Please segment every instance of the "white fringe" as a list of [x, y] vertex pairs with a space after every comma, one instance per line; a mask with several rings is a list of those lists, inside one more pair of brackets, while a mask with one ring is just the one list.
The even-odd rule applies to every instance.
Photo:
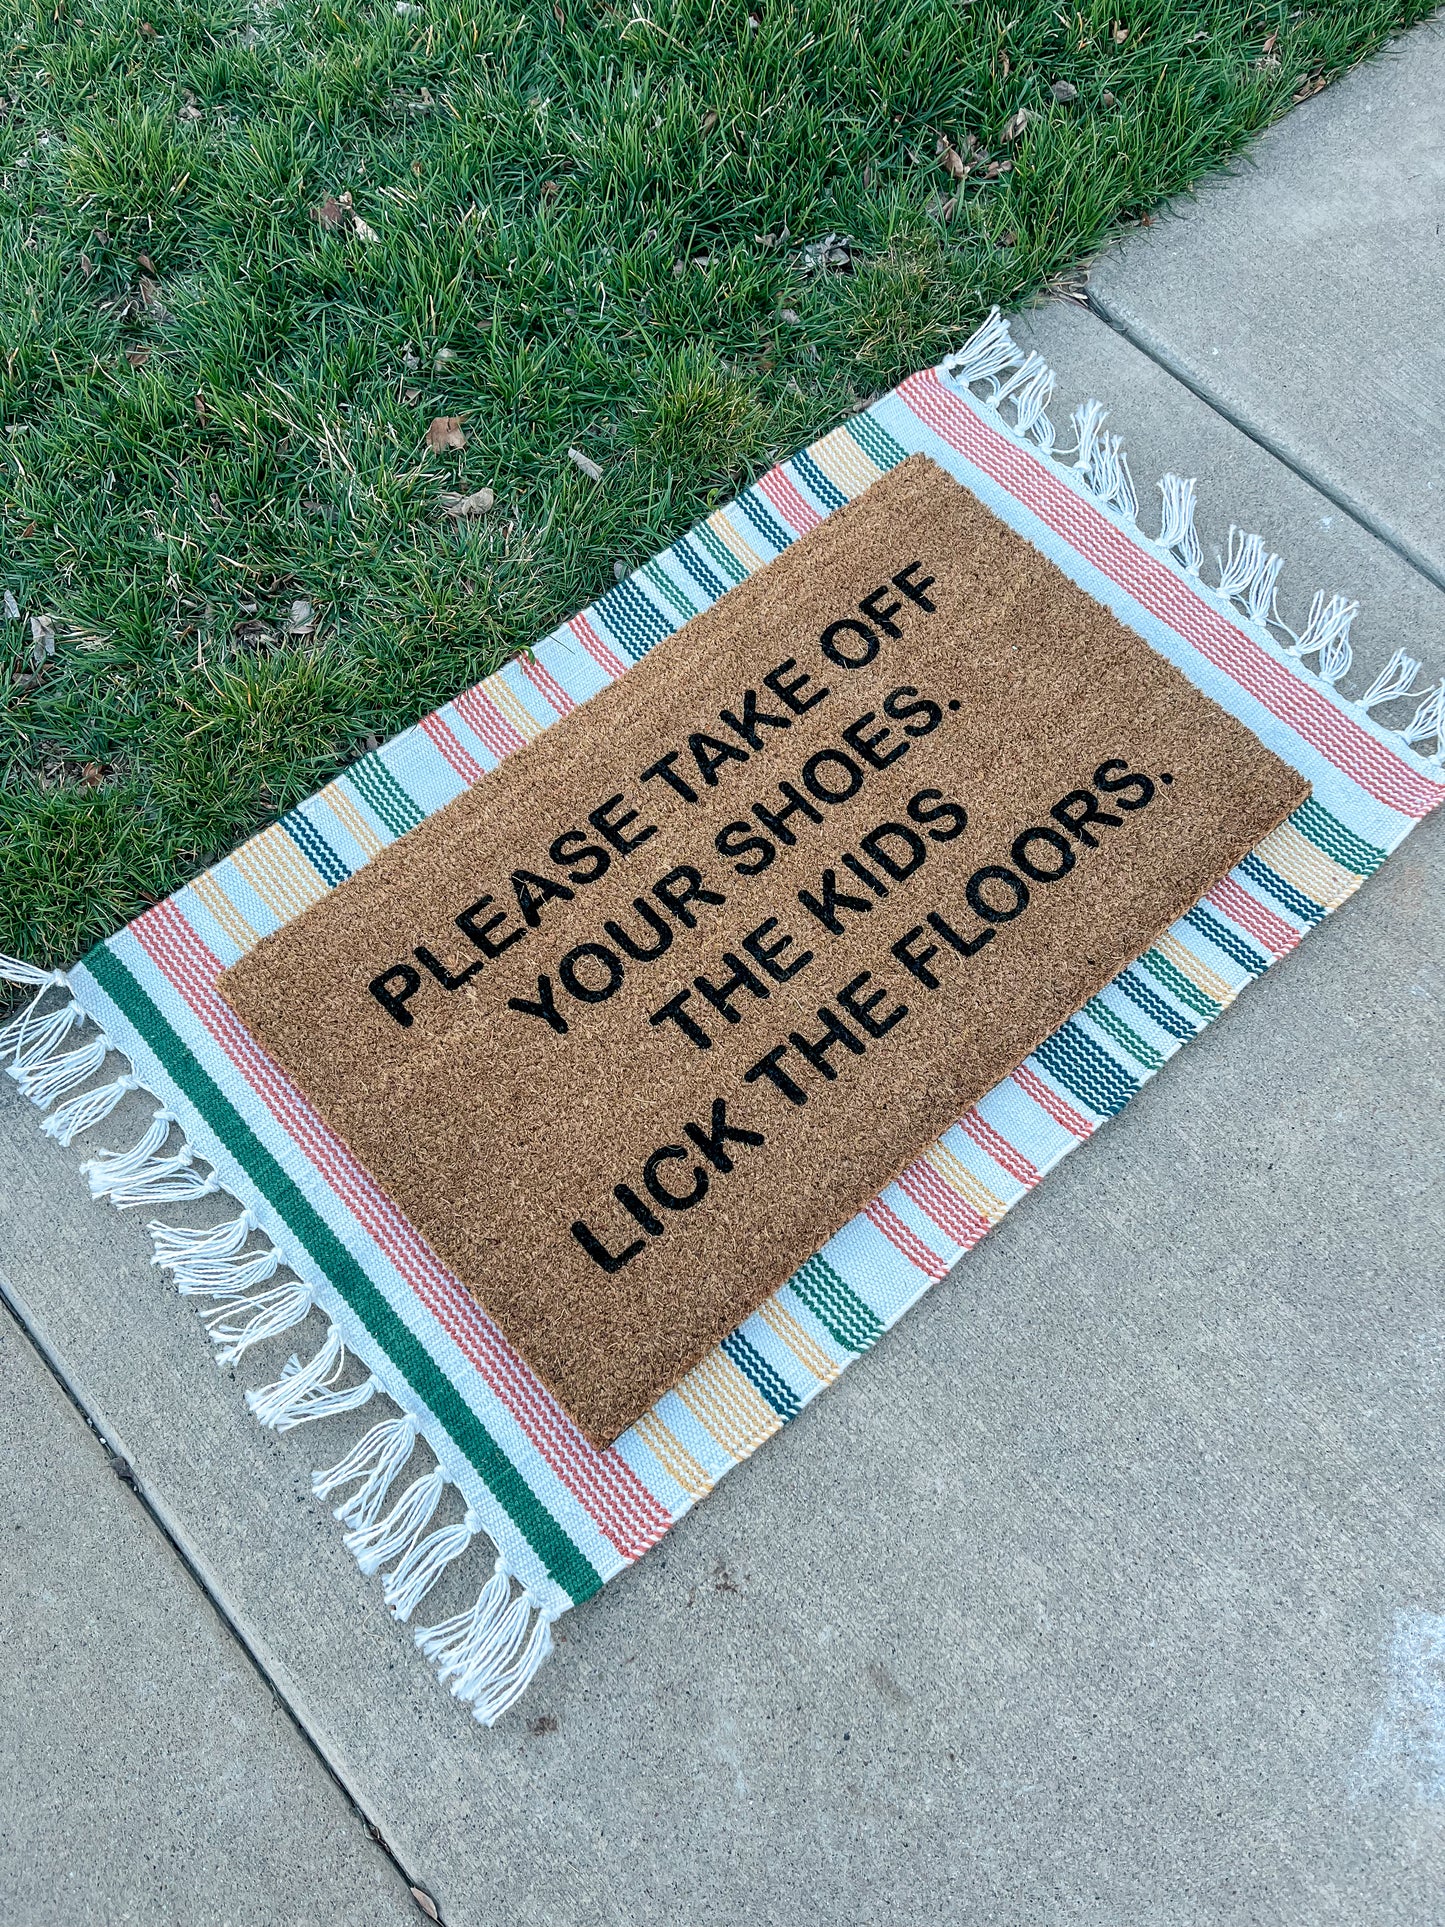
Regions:
[[69, 981], [65, 971], [46, 971], [0, 953], [0, 982], [35, 991], [36, 995], [0, 1028], [0, 1059], [20, 1053], [27, 1046], [32, 1026], [42, 1022], [40, 1008], [50, 989], [69, 989]]
[[490, 1727], [516, 1702], [552, 1649], [552, 1615], [537, 1609], [525, 1593], [512, 1595], [501, 1558], [472, 1610], [432, 1627], [419, 1629], [414, 1638], [420, 1651], [435, 1664], [440, 1681], [451, 1682], [452, 1695], [470, 1705], [479, 1722]]
[[1055, 439], [1054, 424], [1046, 411], [1056, 384], [1056, 377], [1041, 354], [1031, 352], [1008, 380], [999, 387], [994, 398], [994, 407], [1000, 407], [1005, 399], [1011, 400], [1015, 408], [1014, 431], [1048, 452], [1052, 450]]
[[274, 1275], [281, 1263], [281, 1254], [276, 1247], [264, 1247], [254, 1252], [245, 1252], [232, 1259], [210, 1258], [176, 1259], [169, 1265], [180, 1295], [234, 1299], [255, 1285], [264, 1282]]
[[[1227, 556], [1219, 560], [1219, 579], [1211, 591], [1224, 604], [1238, 609], [1271, 640], [1288, 639], [1286, 653], [1309, 664], [1324, 684], [1337, 685], [1354, 667], [1350, 630], [1358, 606], [1343, 596], [1316, 595], [1304, 630], [1296, 634], [1278, 613], [1278, 585], [1284, 563], [1257, 535], [1231, 526]], [[1053, 456], [1055, 434], [1047, 413], [1056, 380], [1043, 355], [1014, 344], [1007, 320], [995, 308], [969, 341], [943, 364], [943, 373], [960, 387], [984, 389], [983, 407], [992, 409], [1005, 429]], [[1078, 408], [1072, 417], [1077, 437], [1071, 465], [1074, 478], [1099, 505], [1129, 524], [1137, 518], [1137, 499], [1120, 438], [1104, 432], [1105, 410], [1093, 400]], [[1195, 524], [1195, 482], [1168, 474], [1159, 482], [1163, 512], [1155, 545], [1207, 589], [1202, 577], [1203, 555]], [[1385, 731], [1431, 766], [1445, 766], [1445, 683], [1424, 695], [1408, 725]], [[1360, 714], [1416, 693], [1420, 665], [1399, 649], [1359, 696], [1348, 699]], [[1012, 404], [1012, 421], [1004, 414], [1004, 403]]]
[[948, 366], [948, 374], [964, 387], [983, 381], [991, 381], [997, 393], [996, 376], [1002, 371], [1013, 368], [1025, 360], [1025, 355], [1013, 341], [1008, 322], [996, 307]]
[[15, 1079], [21, 1092], [42, 1110], [46, 1109], [58, 1098], [66, 1096], [96, 1074], [103, 1064], [110, 1048], [109, 1039], [101, 1032], [79, 1047], [60, 1054], [52, 1053], [22, 1068], [18, 1061], [9, 1068], [8, 1075]]
[[1397, 649], [1368, 687], [1355, 701], [1357, 707], [1366, 712], [1374, 706], [1399, 699], [1414, 693], [1421, 664], [1402, 649]]
[[347, 1354], [339, 1331], [333, 1324], [317, 1353], [304, 1366], [294, 1353], [288, 1359], [278, 1380], [272, 1385], [251, 1390], [246, 1394], [247, 1406], [262, 1427], [285, 1433], [303, 1424], [359, 1408], [368, 1402], [379, 1388], [376, 1379], [370, 1376], [352, 1386], [336, 1389], [347, 1364]]
[[1408, 745], [1436, 739], [1438, 747], [1435, 754], [1427, 760], [1436, 764], [1445, 763], [1445, 682], [1441, 682], [1420, 704], [1411, 722], [1403, 729], [1397, 732]]
[[369, 1525], [358, 1526], [345, 1535], [344, 1542], [356, 1558], [361, 1570], [369, 1576], [394, 1557], [408, 1553], [436, 1512], [445, 1489], [446, 1479], [442, 1466], [438, 1463], [432, 1471], [412, 1483], [386, 1516]]
[[250, 1210], [243, 1210], [238, 1218], [212, 1227], [172, 1227], [158, 1220], [149, 1222], [146, 1228], [155, 1248], [152, 1264], [169, 1269], [180, 1263], [211, 1257], [228, 1258], [241, 1250], [250, 1234], [257, 1228], [257, 1222]]
[[443, 1575], [447, 1568], [468, 1549], [481, 1530], [480, 1523], [470, 1509], [463, 1520], [438, 1528], [415, 1544], [383, 1582], [383, 1593], [386, 1603], [400, 1621], [406, 1624], [416, 1607]]
[[220, 1190], [221, 1185], [214, 1171], [205, 1175], [194, 1169], [195, 1152], [187, 1142], [171, 1155], [158, 1156], [177, 1118], [164, 1107], [155, 1113], [151, 1126], [127, 1153], [101, 1153], [80, 1166], [94, 1198], [108, 1197], [118, 1208], [181, 1201]]
[[312, 1484], [315, 1495], [324, 1499], [344, 1486], [359, 1481], [356, 1490], [333, 1510], [335, 1519], [355, 1529], [376, 1523], [388, 1490], [411, 1455], [419, 1431], [415, 1416], [404, 1412], [376, 1424], [336, 1466], [314, 1474]]
[[84, 1013], [77, 1002], [72, 1001], [42, 1014], [38, 1007], [45, 993], [41, 992], [0, 1034], [0, 1051], [12, 1057], [9, 1074], [25, 1087], [26, 1073], [44, 1064], [71, 1030], [84, 1021]]
[[1169, 474], [1161, 478], [1159, 485], [1163, 506], [1160, 534], [1156, 539], [1159, 547], [1174, 556], [1189, 574], [1198, 576], [1204, 557], [1195, 528], [1196, 481]]
[[96, 1087], [61, 1106], [43, 1121], [41, 1130], [66, 1149], [78, 1135], [104, 1119], [128, 1093], [141, 1088], [141, 1082], [134, 1072], [127, 1071], [109, 1084]]
[[223, 1300], [201, 1309], [200, 1317], [217, 1349], [216, 1362], [223, 1369], [237, 1363], [255, 1345], [297, 1327], [314, 1307], [314, 1295], [310, 1286], [294, 1278], [270, 1289], [250, 1296], [228, 1294]]

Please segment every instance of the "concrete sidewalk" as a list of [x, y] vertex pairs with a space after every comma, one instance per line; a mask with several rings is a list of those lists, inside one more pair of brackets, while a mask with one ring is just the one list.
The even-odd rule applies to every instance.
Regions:
[[[13, 1327], [0, 1329], [0, 1399], [9, 1418], [0, 1528], [22, 1548], [3, 1605], [0, 1922], [379, 1921], [406, 1914], [408, 1880], [428, 1889], [453, 1927], [931, 1923], [1415, 1927], [1438, 1921], [1445, 1874], [1445, 1470], [1437, 1446], [1445, 1371], [1440, 1097], [1445, 1067], [1445, 820], [1437, 816], [1355, 897], [1062, 1166], [881, 1344], [621, 1581], [562, 1621], [563, 1642], [518, 1712], [487, 1734], [441, 1693], [308, 1489], [314, 1441], [262, 1434], [157, 1272], [141, 1225], [91, 1201], [26, 1104], [0, 1097], [3, 1291], [140, 1486], [142, 1509]], [[1372, 663], [1401, 645], [1445, 673], [1438, 441], [1411, 442], [1420, 398], [1445, 394], [1434, 352], [1444, 291], [1438, 161], [1389, 175], [1411, 118], [1396, 102], [1445, 98], [1445, 31], [1428, 27], [1289, 118], [1239, 171], [1098, 264], [1098, 313], [1056, 303], [1018, 327], [1060, 370], [1057, 413], [1094, 394], [1125, 438], [1142, 498], [1164, 469], [1198, 475], [1206, 552], [1238, 521], [1287, 557], [1283, 603], [1299, 614], [1316, 586], [1358, 596], [1357, 654]], [[1394, 427], [1358, 369], [1370, 342], [1390, 340], [1390, 366], [1370, 374], [1409, 401]], [[1352, 296], [1298, 299], [1290, 236]], [[1360, 182], [1389, 179], [1390, 218], [1362, 224]]]

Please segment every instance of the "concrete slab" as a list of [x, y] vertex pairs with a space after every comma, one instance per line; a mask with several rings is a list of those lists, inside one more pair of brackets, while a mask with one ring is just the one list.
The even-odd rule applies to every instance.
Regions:
[[140, 1506], [14, 1320], [0, 1308], [0, 1517], [4, 1551], [0, 1622], [0, 1921], [26, 1927], [94, 1927], [133, 1922], [269, 1927], [279, 1921], [399, 1923], [419, 1918], [404, 1884]]
[[[0, 1163], [11, 1174], [0, 1259], [75, 1379], [168, 1507], [168, 1517], [348, 1784], [456, 1926], [728, 1921], [1129, 1927], [1133, 1923], [1418, 1927], [1436, 1920], [1445, 1864], [1445, 1513], [1437, 1418], [1445, 1358], [1438, 1091], [1445, 1068], [1445, 819], [1439, 819], [1038, 1190], [907, 1320], [626, 1577], [562, 1622], [563, 1643], [514, 1718], [486, 1734], [439, 1692], [307, 1490], [310, 1465], [337, 1441], [259, 1434], [183, 1306], [150, 1268], [142, 1229], [85, 1198], [72, 1168], [13, 1099], [0, 1108]], [[1133, 444], [1140, 483], [1154, 464], [1201, 472], [1205, 539], [1222, 541], [1230, 516], [1257, 524], [1292, 561], [1286, 598], [1322, 584], [1361, 595], [1361, 651], [1407, 646], [1445, 666], [1445, 599], [1098, 320], [1056, 308], [1029, 324], [1077, 397], [1097, 393]]]
[[1438, 318], [1445, 305], [1445, 143], [1440, 139], [1445, 91], [1445, 19], [1414, 28], [1379, 56], [1288, 116], [1265, 136], [1242, 163], [1100, 258], [1089, 279], [1090, 299], [1107, 318], [1427, 569], [1445, 587], [1445, 344]]

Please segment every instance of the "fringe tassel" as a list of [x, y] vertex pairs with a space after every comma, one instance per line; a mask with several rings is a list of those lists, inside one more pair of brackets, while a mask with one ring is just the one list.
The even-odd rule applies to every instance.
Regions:
[[387, 1515], [373, 1524], [356, 1528], [345, 1534], [344, 1543], [356, 1558], [361, 1570], [369, 1576], [374, 1574], [390, 1559], [408, 1552], [433, 1517], [444, 1493], [447, 1478], [439, 1463], [427, 1474], [414, 1481]]
[[386, 1603], [400, 1621], [406, 1623], [417, 1606], [443, 1575], [446, 1569], [468, 1549], [481, 1528], [474, 1514], [469, 1510], [463, 1520], [439, 1528], [415, 1544], [383, 1582], [383, 1595]]
[[1014, 432], [1032, 441], [1046, 452], [1051, 452], [1055, 441], [1055, 429], [1047, 410], [1056, 385], [1056, 378], [1043, 356], [1035, 351], [1030, 353], [1015, 372], [998, 389], [994, 399], [994, 407], [1000, 407], [1005, 399], [1013, 400], [1015, 410]]
[[1122, 451], [1122, 437], [1100, 432], [1106, 412], [1095, 402], [1075, 411], [1073, 419], [1079, 434], [1079, 445], [1075, 467], [1092, 493], [1105, 506], [1113, 509], [1130, 525], [1137, 521], [1138, 502], [1127, 460]]
[[200, 1316], [213, 1343], [218, 1346], [216, 1363], [223, 1369], [235, 1364], [256, 1345], [299, 1325], [314, 1307], [314, 1294], [309, 1286], [294, 1278], [278, 1286], [251, 1296], [227, 1296], [223, 1301], [202, 1310]]
[[1161, 548], [1174, 555], [1190, 575], [1198, 575], [1204, 559], [1195, 527], [1195, 504], [1196, 486], [1194, 480], [1169, 474], [1160, 479], [1159, 488], [1163, 502], [1163, 517], [1157, 543]]
[[992, 381], [1002, 371], [1013, 368], [1025, 359], [1024, 353], [1013, 341], [1008, 323], [996, 306], [946, 370], [952, 379], [965, 386], [984, 381]]
[[318, 1498], [326, 1498], [343, 1486], [360, 1481], [355, 1491], [333, 1510], [333, 1517], [350, 1527], [359, 1528], [376, 1523], [390, 1486], [408, 1460], [416, 1442], [418, 1425], [409, 1412], [378, 1422], [336, 1466], [313, 1475], [313, 1491]]
[[23, 1069], [17, 1064], [10, 1067], [8, 1074], [15, 1079], [22, 1094], [44, 1111], [57, 1099], [75, 1090], [99, 1071], [110, 1049], [109, 1040], [101, 1033], [84, 1045], [59, 1055], [51, 1054]]
[[1416, 693], [1416, 682], [1421, 666], [1418, 660], [1410, 657], [1403, 649], [1397, 649], [1368, 687], [1355, 701], [1357, 707], [1366, 712], [1373, 707]]
[[62, 1148], [68, 1148], [76, 1137], [104, 1119], [129, 1092], [142, 1088], [140, 1078], [133, 1072], [126, 1072], [109, 1084], [100, 1086], [71, 1100], [45, 1118], [41, 1126], [43, 1132], [57, 1141]]
[[40, 1007], [50, 989], [69, 989], [68, 975], [62, 971], [45, 971], [4, 954], [0, 954], [0, 981], [21, 988], [34, 990], [36, 994], [0, 1030], [0, 1058], [21, 1052], [29, 1040], [33, 1026], [48, 1020], [40, 1017]]
[[80, 1166], [94, 1198], [108, 1197], [119, 1208], [180, 1201], [208, 1194], [222, 1188], [215, 1173], [204, 1176], [193, 1168], [194, 1151], [188, 1143], [171, 1156], [158, 1156], [176, 1119], [167, 1109], [156, 1111], [151, 1126], [131, 1150], [122, 1154], [102, 1153]]
[[1315, 594], [1306, 628], [1296, 639], [1289, 653], [1301, 657], [1312, 653], [1316, 655], [1315, 669], [1321, 679], [1332, 686], [1349, 668], [1353, 659], [1349, 633], [1359, 605], [1339, 594], [1326, 598], [1322, 592]]
[[1408, 744], [1413, 745], [1435, 739], [1437, 743], [1436, 753], [1426, 760], [1438, 764], [1445, 762], [1445, 681], [1428, 694], [1419, 706], [1411, 723], [1397, 733]]
[[471, 1706], [476, 1719], [491, 1727], [521, 1695], [552, 1648], [551, 1615], [534, 1609], [525, 1592], [511, 1596], [510, 1579], [499, 1556], [493, 1573], [471, 1611], [415, 1633], [416, 1646], [435, 1665], [441, 1682], [450, 1682], [453, 1695]]
[[370, 1376], [350, 1387], [334, 1389], [346, 1366], [347, 1356], [339, 1331], [332, 1325], [319, 1351], [304, 1366], [294, 1353], [289, 1357], [279, 1379], [271, 1385], [246, 1393], [247, 1406], [261, 1426], [282, 1433], [316, 1420], [359, 1408], [370, 1400], [378, 1388], [376, 1379]]
[[73, 1001], [41, 1014], [37, 1007], [41, 998], [36, 998], [0, 1034], [0, 1050], [12, 1057], [9, 1074], [23, 1085], [26, 1073], [41, 1068], [55, 1052], [57, 1047], [85, 1017], [80, 1005]]
[[235, 1299], [255, 1284], [264, 1282], [274, 1275], [281, 1262], [281, 1253], [274, 1247], [265, 1247], [253, 1253], [244, 1253], [234, 1259], [204, 1258], [172, 1261], [169, 1267], [180, 1295]]
[[258, 1227], [250, 1210], [243, 1210], [238, 1218], [213, 1227], [174, 1227], [152, 1220], [146, 1227], [155, 1248], [152, 1264], [171, 1270], [176, 1263], [211, 1257], [228, 1258], [240, 1251], [252, 1231]]

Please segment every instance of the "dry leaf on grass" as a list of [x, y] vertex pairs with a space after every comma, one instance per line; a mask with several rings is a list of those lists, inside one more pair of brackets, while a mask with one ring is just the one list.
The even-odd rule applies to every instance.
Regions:
[[1073, 103], [1077, 98], [1077, 89], [1072, 83], [1061, 79], [1051, 84], [1051, 93], [1055, 101], [1065, 105]]
[[1294, 103], [1299, 104], [1313, 97], [1325, 88], [1326, 80], [1323, 73], [1317, 73], [1305, 79], [1298, 87], [1292, 97]]
[[3, 595], [3, 607], [4, 617], [9, 620], [16, 620], [20, 618], [21, 612], [18, 602], [13, 592], [7, 588]]
[[132, 348], [126, 351], [126, 358], [131, 368], [137, 370], [143, 369], [150, 358], [152, 351], [151, 347], [147, 345]]
[[56, 646], [53, 615], [43, 615], [30, 617], [31, 647], [30, 655], [33, 669], [38, 672], [46, 661], [54, 656]]
[[1027, 108], [1020, 108], [1007, 120], [1001, 132], [1001, 137], [1005, 142], [1012, 143], [1018, 140], [1028, 127], [1031, 117]]
[[1129, 29], [1123, 23], [1115, 21], [1112, 26], [1111, 35], [1113, 42], [1117, 45], [1123, 45], [1129, 39]]
[[798, 265], [801, 272], [809, 275], [820, 271], [847, 272], [852, 271], [854, 243], [848, 236], [829, 233], [820, 240], [804, 245], [800, 251]]
[[709, 109], [704, 116], [700, 125], [700, 134], [705, 136], [711, 133], [718, 124], [719, 120], [719, 115], [716, 109]]
[[439, 499], [444, 516], [457, 520], [485, 515], [495, 504], [495, 494], [490, 488], [484, 487], [468, 494], [445, 491], [440, 494]]
[[[970, 164], [953, 144], [946, 135], [940, 134], [936, 142], [935, 153], [954, 181], [962, 181], [970, 171]], [[967, 144], [971, 152], [975, 143], [970, 138]]]
[[569, 447], [567, 452], [568, 458], [588, 479], [595, 483], [600, 483], [603, 479], [603, 472], [597, 463], [576, 447]]
[[467, 437], [461, 425], [461, 416], [439, 416], [433, 418], [426, 432], [426, 440], [429, 448], [434, 452], [444, 452], [448, 450], [460, 450], [466, 445]]
[[329, 196], [313, 210], [314, 217], [327, 232], [352, 232], [365, 242], [377, 242], [382, 237], [354, 209], [352, 196], [349, 190], [338, 196]]

